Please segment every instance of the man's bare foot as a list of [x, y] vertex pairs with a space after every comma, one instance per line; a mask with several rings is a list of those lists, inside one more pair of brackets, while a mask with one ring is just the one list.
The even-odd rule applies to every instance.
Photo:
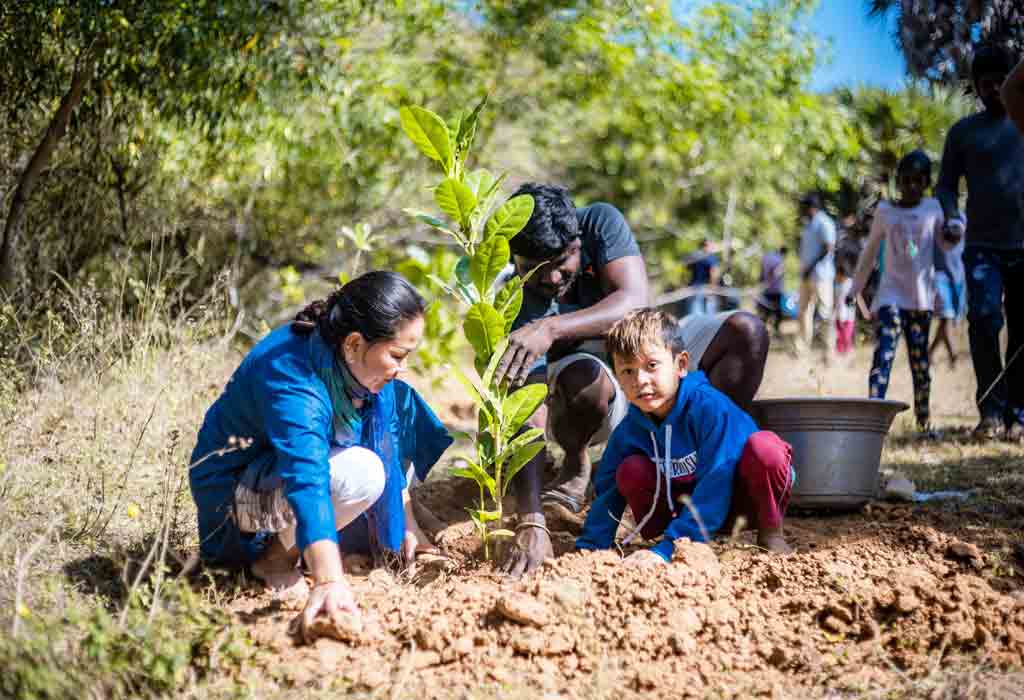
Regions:
[[781, 529], [775, 530], [763, 530], [759, 531], [757, 539], [757, 545], [774, 553], [781, 554], [790, 554], [795, 550], [785, 541]]

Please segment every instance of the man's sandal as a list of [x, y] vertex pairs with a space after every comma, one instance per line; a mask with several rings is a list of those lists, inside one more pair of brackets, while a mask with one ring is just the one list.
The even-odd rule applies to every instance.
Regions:
[[583, 504], [581, 500], [556, 488], [542, 491], [540, 498], [542, 503], [553, 503], [562, 506], [574, 514], [580, 513], [583, 508]]

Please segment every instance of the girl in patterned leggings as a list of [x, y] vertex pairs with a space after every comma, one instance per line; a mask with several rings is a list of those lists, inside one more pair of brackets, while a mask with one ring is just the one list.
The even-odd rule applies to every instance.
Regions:
[[884, 264], [877, 293], [872, 303], [871, 314], [877, 321], [877, 342], [869, 379], [870, 398], [885, 398], [896, 348], [901, 334], [905, 334], [914, 389], [914, 407], [919, 430], [930, 431], [929, 397], [930, 393], [930, 374], [928, 344], [935, 289], [934, 281], [936, 245], [944, 250], [952, 248], [963, 235], [963, 220], [950, 222], [949, 233], [943, 234], [946, 222], [942, 209], [937, 200], [924, 195], [931, 182], [931, 160], [923, 151], [917, 150], [903, 157], [898, 166], [897, 181], [900, 197], [894, 202], [880, 201], [867, 243], [858, 261], [851, 297], [859, 295], [875, 265], [880, 247], [884, 244]]

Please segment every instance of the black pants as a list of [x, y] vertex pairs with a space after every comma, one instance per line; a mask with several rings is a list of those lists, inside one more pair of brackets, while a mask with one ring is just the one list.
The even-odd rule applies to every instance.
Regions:
[[[1024, 422], [1024, 357], [1015, 356], [1024, 344], [1024, 251], [1016, 250], [1008, 251], [968, 247], [964, 254], [968, 300], [968, 331], [972, 360], [978, 385], [976, 397], [982, 417], [1002, 420], [1008, 425], [1015, 421]], [[1004, 359], [1000, 354], [999, 335], [1005, 319], [1008, 333], [1008, 344], [1005, 362], [1013, 362], [1002, 379], [985, 395], [1004, 368]]]

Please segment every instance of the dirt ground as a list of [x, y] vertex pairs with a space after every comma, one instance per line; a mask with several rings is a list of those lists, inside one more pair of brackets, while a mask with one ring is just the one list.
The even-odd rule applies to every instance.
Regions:
[[[787, 535], [797, 552], [775, 557], [754, 547], [749, 533], [703, 545], [680, 541], [672, 565], [640, 570], [621, 567], [619, 552], [577, 553], [571, 550], [581, 520], [550, 512], [556, 556], [537, 574], [516, 582], [500, 576], [481, 558], [475, 534], [462, 510], [475, 496], [475, 485], [437, 477], [420, 487], [419, 497], [446, 525], [436, 537], [449, 558], [400, 575], [368, 570], [367, 562], [349, 557], [346, 563], [358, 598], [370, 621], [360, 642], [346, 643], [323, 639], [311, 646], [297, 646], [286, 634], [293, 613], [254, 588], [241, 593], [232, 604], [233, 612], [267, 651], [260, 681], [277, 687], [345, 691], [358, 696], [434, 698], [521, 697], [525, 698], [966, 697], [1015, 698], [1024, 694], [1024, 566], [1019, 556], [1024, 518], [1024, 449], [1016, 445], [977, 445], [971, 441], [973, 378], [967, 358], [954, 369], [942, 360], [934, 373], [933, 413], [944, 435], [937, 441], [920, 442], [909, 430], [910, 416], [899, 419], [883, 456], [883, 468], [908, 474], [920, 489], [973, 488], [971, 500], [922, 504], [872, 503], [859, 513], [795, 515], [787, 519]], [[780, 351], [771, 356], [761, 396], [864, 395], [869, 357], [864, 347], [850, 363], [824, 371]], [[909, 374], [904, 357], [896, 364], [890, 398], [910, 399]], [[468, 408], [462, 401], [435, 401], [441, 415], [452, 422], [465, 421]], [[438, 390], [433, 397], [457, 397], [459, 393]]]

